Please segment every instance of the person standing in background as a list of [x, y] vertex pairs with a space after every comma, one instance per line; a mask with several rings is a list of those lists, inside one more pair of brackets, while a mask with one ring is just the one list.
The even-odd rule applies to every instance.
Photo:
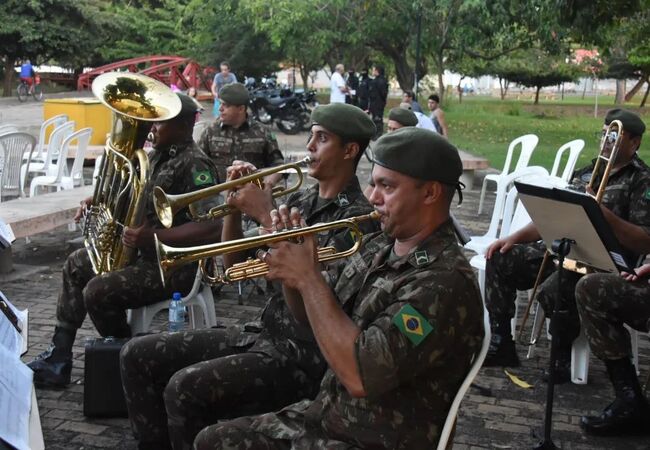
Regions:
[[431, 110], [430, 117], [439, 134], [443, 135], [444, 137], [448, 138], [448, 128], [446, 122], [444, 113], [439, 106], [440, 100], [438, 94], [433, 94], [428, 97], [428, 105], [430, 112]]
[[363, 69], [360, 74], [360, 78], [357, 92], [358, 102], [358, 107], [367, 112], [368, 111], [369, 97], [369, 87], [371, 80], [369, 77], [367, 69]]
[[359, 78], [355, 73], [354, 69], [348, 69], [348, 75], [346, 80], [348, 91], [346, 94], [346, 103], [354, 106], [358, 106], [359, 102], [358, 100]]
[[383, 116], [388, 94], [388, 83], [384, 75], [384, 70], [383, 66], [375, 66], [373, 69], [373, 73], [374, 79], [371, 81], [369, 89], [369, 104], [368, 109], [372, 116], [372, 119], [376, 126], [377, 132], [375, 139], [379, 138], [383, 133]]
[[228, 61], [222, 61], [220, 65], [220, 72], [215, 75], [211, 88], [214, 99], [213, 116], [218, 118], [220, 114], [219, 110], [220, 102], [219, 97], [219, 93], [222, 87], [228, 84], [238, 82], [236, 77], [231, 71], [231, 67]]
[[348, 90], [346, 83], [343, 77], [344, 69], [344, 64], [337, 64], [331, 78], [330, 87], [330, 103], [346, 103], [346, 94]]

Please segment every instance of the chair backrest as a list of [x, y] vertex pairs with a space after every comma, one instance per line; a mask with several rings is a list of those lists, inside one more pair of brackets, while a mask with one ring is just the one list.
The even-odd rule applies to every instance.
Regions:
[[[36, 152], [34, 156], [35, 159], [42, 159], [44, 150], [46, 145], [46, 141], [47, 131], [50, 126], [54, 129], [63, 124], [68, 122], [68, 116], [65, 114], [60, 114], [50, 118], [43, 122], [40, 129], [37, 147]], [[50, 133], [50, 142], [52, 137]]]
[[60, 183], [66, 174], [67, 166], [67, 156], [69, 152], [71, 143], [78, 139], [78, 138], [82, 141], [89, 137], [86, 129], [79, 130], [85, 132], [79, 137], [78, 132], [71, 133], [64, 138], [58, 152], [57, 163], [52, 169], [48, 175], [57, 177], [51, 183]]
[[557, 151], [550, 175], [553, 176], [558, 176], [558, 173], [562, 159], [566, 151], [570, 151], [566, 163], [560, 177], [568, 182], [569, 182], [580, 154], [584, 148], [585, 144], [584, 140], [580, 139], [576, 139], [569, 142], [560, 147]]
[[509, 145], [505, 163], [501, 174], [506, 175], [510, 173], [510, 168], [515, 150], [519, 145], [521, 148], [518, 159], [513, 172], [521, 169], [527, 166], [540, 138], [533, 134], [527, 134], [514, 139]]
[[19, 131], [17, 126], [12, 124], [3, 124], [5, 125], [0, 125], [0, 134], [6, 134], [11, 132], [15, 132]]
[[483, 306], [483, 316], [484, 336], [481, 348], [475, 357], [470, 369], [459, 389], [452, 403], [445, 421], [437, 447], [437, 450], [445, 450], [454, 427], [458, 411], [463, 398], [482, 366], [488, 351], [491, 335], [488, 310]]
[[69, 144], [76, 140], [77, 145], [75, 157], [70, 174], [74, 186], [83, 186], [83, 167], [85, 156], [92, 134], [92, 128], [84, 128], [75, 132], [66, 138], [63, 145]]
[[69, 121], [56, 127], [50, 136], [50, 139], [48, 145], [48, 150], [46, 153], [43, 169], [47, 174], [49, 171], [50, 166], [54, 160], [58, 160], [59, 156], [59, 152], [62, 146], [64, 139], [74, 132], [75, 122], [73, 121]]
[[7, 196], [22, 196], [20, 180], [20, 170], [24, 153], [32, 151], [36, 143], [36, 139], [32, 135], [22, 132], [15, 132], [6, 134], [0, 136], [0, 159], [2, 162], [0, 177], [0, 201]]
[[507, 193], [515, 180], [517, 180], [523, 177], [534, 176], [548, 176], [548, 171], [544, 168], [540, 166], [529, 166], [513, 172], [502, 177], [497, 186], [496, 198], [490, 223], [486, 236], [492, 237], [496, 239], [500, 223], [503, 218], [504, 209]]

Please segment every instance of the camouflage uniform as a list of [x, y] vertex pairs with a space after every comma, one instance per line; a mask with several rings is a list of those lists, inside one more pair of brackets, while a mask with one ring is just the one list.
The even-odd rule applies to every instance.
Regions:
[[[163, 443], [170, 437], [173, 448], [190, 448], [195, 435], [204, 427], [222, 419], [275, 410], [306, 397], [313, 398], [326, 367], [310, 329], [297, 323], [288, 309], [282, 296], [278, 293], [268, 301], [262, 316], [261, 333], [251, 332], [237, 328], [204, 330], [148, 336], [133, 340], [124, 347], [121, 357], [122, 377], [133, 430], [140, 442]], [[355, 176], [338, 197], [330, 200], [319, 199], [317, 185], [291, 195], [286, 204], [291, 207], [297, 206], [308, 224], [337, 220], [370, 213], [372, 209], [361, 191], [358, 181]], [[339, 249], [350, 248], [346, 232], [340, 231], [319, 235], [319, 246], [333, 245]], [[364, 232], [376, 231], [376, 223], [366, 222], [360, 226]]]
[[624, 323], [641, 332], [650, 332], [650, 285], [647, 279], [643, 279], [633, 282], [627, 281], [617, 274], [609, 274], [599, 273], [587, 275], [578, 282], [575, 291], [577, 307], [591, 349], [598, 358], [605, 360], [615, 360], [625, 358], [631, 359], [632, 353], [630, 342], [630, 336]]
[[[514, 303], [516, 299], [516, 289], [522, 290], [532, 288], [543, 257], [544, 243], [516, 245], [511, 251], [505, 254], [496, 254], [486, 263], [486, 304], [493, 325], [501, 320], [511, 318], [514, 314]], [[650, 168], [636, 155], [626, 166], [611, 174], [601, 203], [619, 217], [643, 228], [650, 234]], [[568, 309], [568, 327], [563, 328], [565, 340], [572, 341], [579, 333], [579, 319], [575, 304], [575, 286], [581, 275], [564, 270], [562, 282], [562, 295], [565, 305]], [[544, 309], [548, 318], [552, 316], [554, 301], [557, 296], [557, 273], [552, 264], [548, 264], [544, 282], [539, 286], [537, 298]], [[593, 170], [595, 159], [590, 165], [574, 173], [571, 188], [584, 191]], [[594, 186], [598, 187], [600, 181], [597, 177]]]
[[[126, 320], [126, 309], [136, 308], [170, 298], [174, 291], [186, 292], [191, 288], [197, 266], [189, 266], [175, 272], [166, 287], [162, 286], [155, 251], [151, 249], [138, 255], [134, 263], [124, 268], [96, 276], [93, 271], [85, 248], [77, 250], [68, 256], [63, 268], [62, 287], [57, 304], [57, 326], [74, 331], [81, 327], [87, 312], [101, 336], [129, 337], [131, 333]], [[213, 184], [216, 174], [215, 164], [192, 143], [175, 146], [175, 157], [157, 149], [149, 155], [150, 175], [143, 192], [144, 197], [145, 219], [156, 228], [162, 228], [155, 213], [152, 193], [154, 186], [159, 186], [171, 194], [178, 194], [206, 187]], [[174, 226], [182, 225], [190, 220], [186, 213], [175, 215]]]
[[224, 125], [219, 118], [205, 130], [198, 141], [198, 147], [216, 163], [220, 181], [226, 181], [226, 168], [231, 165], [234, 160], [243, 160], [249, 162], [259, 168], [263, 168], [282, 164], [284, 159], [274, 134], [263, 125], [250, 117], [243, 125], [238, 128]]
[[[412, 449], [435, 448], [450, 405], [482, 341], [482, 307], [478, 287], [472, 270], [459, 249], [451, 223], [445, 223], [408, 255], [397, 257], [392, 251], [392, 243], [381, 233], [364, 242], [361, 252], [352, 256], [342, 272], [333, 292], [362, 332], [355, 343], [357, 363], [367, 397], [354, 399], [338, 380], [332, 370], [327, 371], [315, 401], [303, 400], [274, 413], [242, 418], [208, 427], [197, 436], [194, 447], [200, 450], [216, 448], [257, 449], [279, 448], [290, 449], [339, 449], [362, 448]], [[400, 324], [416, 331], [407, 332]], [[406, 323], [415, 319], [415, 327]]]

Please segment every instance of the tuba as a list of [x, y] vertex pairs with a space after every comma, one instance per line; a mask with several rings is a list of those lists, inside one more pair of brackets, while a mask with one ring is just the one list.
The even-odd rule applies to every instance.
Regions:
[[134, 250], [123, 245], [121, 240], [124, 227], [134, 227], [140, 224], [144, 210], [144, 188], [149, 176], [149, 162], [143, 147], [153, 122], [169, 120], [181, 111], [181, 103], [178, 97], [163, 83], [143, 75], [112, 72], [100, 75], [93, 81], [92, 92], [106, 106], [113, 111], [111, 132], [107, 140], [95, 186], [91, 205], [85, 212], [83, 220], [84, 241], [94, 272], [100, 274], [122, 268], [129, 264], [134, 255]]

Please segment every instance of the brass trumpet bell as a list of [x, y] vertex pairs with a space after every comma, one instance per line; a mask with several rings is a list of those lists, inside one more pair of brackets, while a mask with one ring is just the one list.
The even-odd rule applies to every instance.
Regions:
[[245, 262], [234, 265], [221, 276], [210, 276], [206, 273], [204, 261], [208, 258], [230, 253], [240, 252], [269, 245], [276, 242], [291, 240], [298, 240], [304, 236], [339, 229], [347, 228], [355, 244], [347, 250], [338, 252], [332, 247], [323, 247], [318, 249], [318, 262], [324, 262], [347, 257], [355, 253], [359, 249], [363, 235], [358, 224], [367, 220], [376, 220], [380, 217], [378, 212], [374, 211], [369, 214], [327, 223], [317, 224], [306, 227], [219, 243], [188, 247], [172, 247], [161, 243], [155, 234], [155, 245], [157, 253], [161, 278], [164, 282], [169, 272], [181, 266], [201, 260], [201, 268], [206, 281], [213, 284], [222, 283], [228, 283], [262, 276], [268, 273], [268, 265], [256, 259], [251, 259]]
[[273, 167], [258, 171], [240, 178], [196, 191], [175, 195], [167, 194], [159, 187], [155, 187], [153, 193], [155, 210], [162, 225], [169, 229], [172, 225], [174, 216], [185, 207], [189, 207], [194, 220], [204, 220], [222, 217], [233, 212], [234, 208], [226, 204], [222, 204], [212, 208], [208, 213], [202, 215], [193, 211], [192, 204], [206, 198], [213, 197], [221, 193], [248, 183], [255, 183], [262, 188], [262, 182], [265, 177], [273, 174], [295, 170], [297, 177], [297, 181], [289, 187], [276, 186], [273, 190], [273, 198], [284, 196], [297, 190], [301, 185], [304, 177], [300, 166], [311, 163], [311, 157], [305, 157], [303, 160]]

